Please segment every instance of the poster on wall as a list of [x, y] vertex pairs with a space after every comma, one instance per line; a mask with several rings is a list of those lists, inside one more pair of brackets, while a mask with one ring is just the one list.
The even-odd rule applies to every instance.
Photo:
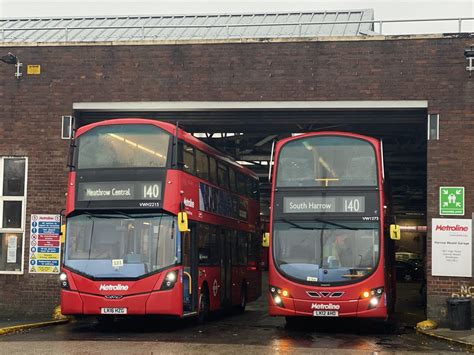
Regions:
[[16, 263], [17, 261], [17, 245], [18, 237], [15, 235], [7, 235], [7, 263]]
[[434, 218], [432, 221], [432, 276], [472, 277], [472, 219], [438, 219]]
[[50, 214], [31, 214], [29, 257], [29, 273], [55, 274], [59, 273], [60, 269], [61, 242], [60, 239], [60, 215]]

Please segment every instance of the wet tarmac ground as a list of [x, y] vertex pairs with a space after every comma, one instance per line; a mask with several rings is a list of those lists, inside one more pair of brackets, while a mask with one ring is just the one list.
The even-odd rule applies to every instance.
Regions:
[[[442, 342], [416, 334], [411, 323], [417, 316], [405, 310], [394, 327], [385, 327], [382, 322], [336, 319], [312, 319], [302, 322], [295, 327], [287, 327], [284, 318], [275, 318], [267, 316], [264, 296], [259, 301], [249, 304], [245, 313], [216, 314], [205, 325], [196, 325], [192, 319], [180, 320], [155, 317], [151, 318], [131, 318], [118, 319], [111, 324], [101, 325], [94, 319], [78, 319], [64, 325], [33, 330], [28, 332], [0, 337], [0, 352], [9, 354], [22, 353], [48, 354], [53, 353], [93, 354], [112, 353], [234, 353], [323, 353], [327, 354], [354, 353], [406, 352], [431, 353], [464, 352], [463, 350]], [[409, 286], [407, 291], [412, 292], [416, 286]]]

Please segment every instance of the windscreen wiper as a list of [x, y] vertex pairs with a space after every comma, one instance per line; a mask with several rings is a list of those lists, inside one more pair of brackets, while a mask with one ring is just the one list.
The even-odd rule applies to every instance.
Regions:
[[290, 221], [286, 219], [281, 219], [281, 221], [282, 221], [293, 226], [298, 229], [307, 230], [319, 230], [323, 228], [306, 227], [304, 227], [294, 222]]
[[322, 219], [317, 218], [313, 218], [314, 221], [326, 224], [332, 225], [338, 227], [342, 229], [355, 230], [359, 230], [359, 228], [350, 227], [342, 224], [337, 224], [339, 223], [332, 222]]
[[[93, 218], [106, 219], [122, 218], [124, 216], [116, 216], [109, 214], [97, 214], [84, 211], [82, 214], [86, 215]], [[132, 218], [134, 217], [129, 217]]]
[[122, 211], [117, 210], [113, 210], [112, 212], [119, 215], [132, 219], [133, 219], [137, 218], [133, 216], [126, 213]]

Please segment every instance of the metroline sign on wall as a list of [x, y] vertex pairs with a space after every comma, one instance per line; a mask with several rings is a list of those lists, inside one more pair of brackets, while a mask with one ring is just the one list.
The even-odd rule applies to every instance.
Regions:
[[472, 277], [472, 219], [432, 219], [432, 276], [468, 277]]

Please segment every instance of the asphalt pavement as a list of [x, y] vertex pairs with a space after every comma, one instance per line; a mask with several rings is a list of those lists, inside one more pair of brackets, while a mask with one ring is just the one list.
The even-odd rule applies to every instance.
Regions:
[[[244, 314], [233, 313], [215, 314], [209, 322], [203, 325], [196, 325], [192, 319], [180, 320], [157, 317], [143, 318], [127, 318], [119, 319], [106, 326], [99, 324], [94, 318], [76, 319], [60, 326], [40, 328], [7, 335], [0, 337], [0, 353], [9, 353], [62, 354], [66, 352], [71, 354], [136, 353], [241, 353], [245, 352], [270, 353], [297, 353], [322, 352], [326, 354], [404, 352], [428, 353], [466, 352], [466, 348], [434, 338], [417, 334], [414, 328], [415, 322], [424, 317], [423, 309], [415, 304], [401, 314], [409, 317], [401, 318], [395, 327], [387, 328], [381, 322], [340, 319], [310, 319], [293, 328], [287, 328], [284, 318], [274, 318], [267, 315], [266, 297], [261, 297], [258, 301], [250, 304]], [[406, 293], [400, 292], [401, 296], [416, 292], [417, 284], [406, 284]], [[420, 301], [407, 296], [406, 301]]]

